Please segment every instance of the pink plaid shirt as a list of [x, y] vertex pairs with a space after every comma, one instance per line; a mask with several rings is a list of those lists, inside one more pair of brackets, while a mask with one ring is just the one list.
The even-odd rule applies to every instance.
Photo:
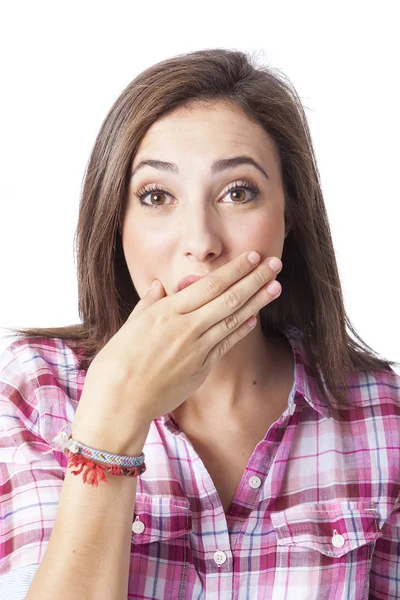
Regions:
[[[305, 358], [301, 331], [289, 326], [283, 331], [292, 346], [295, 360], [295, 379], [286, 409], [256, 446], [244, 472], [228, 514], [224, 513], [214, 482], [187, 437], [168, 414], [153, 421], [144, 448], [147, 470], [139, 479], [132, 528], [128, 599], [159, 600], [323, 600], [400, 599], [400, 377], [393, 371], [354, 373], [348, 385], [355, 408], [332, 407], [319, 395]], [[0, 356], [0, 599], [15, 600], [24, 598], [47, 546], [53, 527], [67, 463], [67, 457], [58, 449], [44, 456], [62, 426], [72, 423], [86, 375], [77, 369], [77, 355], [60, 339], [26, 338], [13, 342]]]

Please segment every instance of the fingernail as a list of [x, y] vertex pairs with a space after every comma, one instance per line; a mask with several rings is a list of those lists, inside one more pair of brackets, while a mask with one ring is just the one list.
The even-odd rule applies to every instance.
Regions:
[[256, 252], [253, 251], [248, 254], [248, 260], [253, 264], [257, 264], [260, 260], [260, 255]]
[[282, 263], [280, 259], [275, 257], [273, 257], [267, 261], [269, 265], [273, 270], [277, 271], [281, 269], [282, 267]]
[[272, 281], [266, 288], [269, 293], [273, 296], [275, 296], [279, 291], [280, 293], [281, 288], [280, 284], [276, 281]]
[[149, 290], [152, 290], [156, 288], [157, 286], [157, 282], [158, 284], [157, 280], [155, 280], [150, 287]]

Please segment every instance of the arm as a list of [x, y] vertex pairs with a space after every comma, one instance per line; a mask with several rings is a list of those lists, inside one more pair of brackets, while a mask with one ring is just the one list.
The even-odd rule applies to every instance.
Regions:
[[[71, 376], [68, 395], [57, 370], [58, 360], [63, 366], [63, 377], [66, 362], [73, 363], [67, 347], [61, 347], [60, 357], [50, 341], [42, 346], [18, 342], [0, 354], [0, 598], [36, 600], [83, 598], [93, 600], [104, 597], [104, 589], [111, 592], [105, 596], [111, 600], [127, 599], [126, 589], [128, 584], [131, 530], [136, 493], [137, 479], [106, 474], [109, 484], [101, 481], [96, 489], [82, 482], [82, 474], [74, 476], [68, 468], [64, 479], [65, 468], [55, 454], [46, 455], [54, 436], [64, 424], [69, 424], [71, 415], [76, 409], [78, 385]], [[94, 431], [93, 417], [80, 425], [74, 419], [73, 436], [91, 447], [113, 450], [113, 440], [101, 440], [102, 430]], [[136, 427], [134, 422], [131, 426], [132, 443], [126, 454], [141, 453], [150, 425], [142, 422]], [[94, 393], [96, 402], [101, 402], [100, 391], [88, 388], [85, 381], [84, 391], [91, 398]], [[114, 390], [107, 390], [107, 394], [118, 393]], [[61, 462], [66, 465], [66, 456]]]
[[[109, 484], [101, 481], [96, 488], [83, 483], [82, 474], [74, 476], [69, 468], [63, 485], [55, 523], [48, 546], [25, 600], [52, 600], [56, 597], [60, 600], [69, 600], [73, 598], [87, 598], [87, 600], [100, 600], [106, 598], [113, 600], [126, 600], [128, 592], [130, 545], [137, 482], [137, 478], [122, 476], [113, 476], [106, 473]], [[137, 457], [141, 454], [148, 430], [139, 427], [137, 437]], [[80, 437], [75, 433], [75, 438], [86, 444], [84, 436]]]

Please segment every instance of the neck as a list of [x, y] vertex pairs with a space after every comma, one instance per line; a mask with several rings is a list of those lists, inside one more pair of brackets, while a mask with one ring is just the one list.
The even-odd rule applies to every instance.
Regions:
[[252, 414], [260, 405], [273, 404], [275, 398], [279, 398], [281, 403], [282, 395], [276, 394], [272, 391], [282, 387], [283, 380], [287, 385], [288, 377], [293, 383], [293, 354], [290, 344], [282, 334], [264, 334], [259, 321], [254, 330], [237, 343], [214, 365], [207, 378], [200, 387], [171, 414], [179, 424], [183, 419], [206, 423], [209, 419], [241, 418], [246, 414]]

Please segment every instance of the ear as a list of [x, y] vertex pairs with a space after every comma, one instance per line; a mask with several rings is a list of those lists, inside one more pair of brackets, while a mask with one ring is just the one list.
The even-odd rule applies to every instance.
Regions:
[[288, 234], [291, 230], [292, 228], [290, 224], [286, 223], [285, 226], [285, 238], [286, 238]]

